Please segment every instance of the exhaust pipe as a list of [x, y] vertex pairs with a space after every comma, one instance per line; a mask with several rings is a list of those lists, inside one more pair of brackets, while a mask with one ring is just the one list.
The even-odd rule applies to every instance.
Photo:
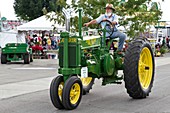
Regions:
[[70, 21], [71, 15], [69, 11], [68, 11], [64, 8], [63, 7], [62, 11], [66, 20], [65, 21], [66, 29], [69, 33], [70, 31]]

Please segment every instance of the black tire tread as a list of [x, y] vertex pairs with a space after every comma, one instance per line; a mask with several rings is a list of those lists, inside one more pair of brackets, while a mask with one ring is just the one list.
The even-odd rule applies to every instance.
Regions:
[[[82, 92], [83, 88], [80, 78], [79, 78], [76, 76], [72, 76], [70, 77], [66, 80], [66, 81], [64, 85], [63, 92], [62, 101], [63, 99], [63, 107], [64, 105], [65, 109], [70, 110], [77, 108], [77, 107], [79, 104], [81, 100], [83, 91]], [[74, 83], [79, 83], [81, 92], [80, 93], [80, 97], [77, 103], [75, 104], [71, 104], [70, 101], [70, 96], [69, 98], [70, 94], [70, 90], [72, 86]]]
[[[152, 85], [153, 87], [154, 73], [155, 66], [154, 61], [154, 57], [153, 53], [151, 49], [151, 47], [147, 40], [140, 38], [138, 38], [131, 42], [131, 43], [126, 52], [124, 62], [124, 71], [123, 69], [124, 75], [125, 87], [127, 90], [127, 94], [128, 92], [129, 96], [135, 99], [146, 98], [146, 96], [148, 96], [151, 91]], [[138, 63], [140, 55], [140, 53], [144, 46], [145, 48], [146, 46], [150, 49], [153, 61], [153, 74], [151, 83], [148, 89], [149, 90], [146, 90], [142, 89], [141, 84], [140, 86], [140, 82], [138, 78]]]
[[55, 107], [59, 109], [64, 109], [64, 107], [62, 103], [59, 98], [58, 93], [58, 88], [60, 83], [64, 81], [63, 78], [63, 76], [59, 76], [61, 75], [58, 76], [52, 80], [50, 87], [50, 96], [52, 103], [54, 106]]
[[1, 64], [6, 64], [7, 62], [7, 55], [5, 54], [1, 54]]
[[92, 88], [92, 87], [94, 84], [95, 78], [92, 78], [92, 80], [89, 84], [88, 86], [83, 86], [83, 95], [86, 95], [88, 92], [89, 94], [89, 92]]

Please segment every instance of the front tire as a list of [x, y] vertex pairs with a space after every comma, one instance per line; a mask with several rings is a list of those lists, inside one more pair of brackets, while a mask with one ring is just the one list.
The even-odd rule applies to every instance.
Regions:
[[6, 64], [7, 62], [7, 55], [3, 54], [1, 54], [1, 64]]
[[63, 76], [59, 76], [61, 75], [58, 76], [52, 80], [50, 87], [50, 96], [52, 103], [54, 106], [55, 107], [59, 109], [63, 109], [64, 107], [62, 103], [62, 95], [64, 84]]
[[63, 105], [65, 108], [66, 109], [71, 110], [77, 108], [77, 107], [79, 104], [81, 100], [82, 96], [82, 83], [80, 79], [76, 76], [71, 76], [73, 77], [68, 78], [64, 85], [63, 92], [62, 101], [63, 99]]
[[124, 76], [125, 86], [130, 97], [135, 98], [133, 99], [146, 98], [146, 96], [149, 96], [149, 94], [153, 85], [154, 77], [155, 66], [154, 59], [154, 55], [152, 51], [151, 47], [148, 41], [144, 39], [137, 39], [131, 43], [128, 48], [125, 55], [124, 64]]

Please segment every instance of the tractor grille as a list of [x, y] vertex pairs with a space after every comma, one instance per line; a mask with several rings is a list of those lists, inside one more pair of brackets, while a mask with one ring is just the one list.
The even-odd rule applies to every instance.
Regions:
[[[68, 66], [71, 67], [76, 67], [76, 44], [74, 43], [69, 43], [68, 46]], [[64, 52], [63, 43], [60, 43], [59, 46], [59, 66], [62, 67], [63, 67], [63, 63], [65, 62], [63, 62]]]

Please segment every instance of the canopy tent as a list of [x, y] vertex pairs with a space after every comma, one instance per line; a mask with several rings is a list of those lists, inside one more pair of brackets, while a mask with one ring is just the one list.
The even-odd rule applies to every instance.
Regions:
[[11, 30], [10, 31], [6, 31], [0, 32], [0, 47], [3, 47], [1, 48], [6, 47], [4, 46], [8, 43], [26, 43], [25, 36], [25, 34], [21, 32], [19, 34], [17, 31]]
[[60, 31], [64, 31], [65, 29], [65, 27], [60, 25], [56, 23], [55, 25], [54, 22], [49, 20], [50, 19], [47, 19], [45, 15], [43, 16], [42, 16], [29, 22], [17, 27], [18, 32], [19, 31], [23, 31], [36, 30], [41, 30], [42, 31], [47, 30], [48, 31], [53, 30], [54, 27], [56, 27], [56, 30]]

